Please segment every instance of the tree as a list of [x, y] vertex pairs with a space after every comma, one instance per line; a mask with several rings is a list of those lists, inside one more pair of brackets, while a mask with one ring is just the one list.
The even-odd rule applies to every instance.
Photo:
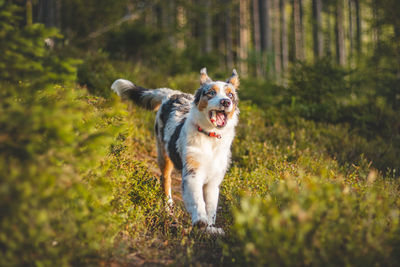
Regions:
[[239, 66], [240, 72], [242, 76], [247, 76], [248, 72], [248, 61], [247, 63], [250, 37], [249, 18], [249, 4], [248, 0], [241, 0], [239, 6], [239, 11], [240, 17], [239, 22], [240, 26], [239, 33]]
[[358, 59], [360, 56], [362, 47], [361, 32], [362, 34], [361, 15], [360, 4], [360, 0], [354, 0], [356, 16], [356, 48]]
[[343, 0], [339, 0], [337, 1], [336, 12], [336, 20], [335, 24], [336, 34], [336, 50], [337, 62], [342, 66], [346, 64], [346, 55], [345, 46], [344, 25], [344, 9], [343, 4], [344, 6]]
[[322, 0], [313, 0], [312, 4], [313, 6], [313, 44], [314, 58], [321, 58], [323, 55], [323, 44], [322, 25]]
[[349, 49], [349, 55], [348, 57], [350, 62], [354, 61], [353, 60], [354, 44], [355, 35], [354, 37], [354, 0], [348, 0], [348, 19], [349, 23], [348, 30], [348, 36], [350, 44]]
[[281, 0], [281, 28], [282, 32], [281, 36], [282, 50], [282, 70], [285, 74], [288, 69], [289, 62], [288, 43], [288, 33], [287, 26], [288, 28], [287, 22], [286, 5], [287, 0]]
[[185, 36], [187, 19], [186, 16], [186, 11], [182, 5], [179, 5], [177, 8], [177, 21], [178, 31], [177, 48], [182, 49], [184, 49], [186, 45], [185, 44]]
[[48, 27], [55, 27], [60, 28], [61, 26], [61, 0], [38, 0], [37, 3], [37, 21], [42, 23], [46, 25]]
[[301, 10], [302, 8], [302, 1], [300, 0], [293, 0], [293, 9], [294, 35], [295, 60], [304, 60], [303, 35], [303, 30]]
[[260, 62], [259, 57], [261, 54], [261, 37], [260, 22], [260, 18], [259, 1], [257, 0], [253, 0], [253, 18], [254, 38], [254, 48], [256, 56], [256, 63], [255, 69], [256, 69], [255, 73], [257, 77], [262, 75], [262, 71]]
[[[230, 69], [232, 69], [234, 64], [233, 59], [233, 42], [232, 31], [233, 33], [232, 24], [232, 18], [231, 14], [232, 12], [232, 8], [230, 5], [226, 7], [225, 12], [225, 26], [226, 46], [226, 66]], [[226, 1], [229, 2], [229, 0]]]
[[42, 24], [35, 23], [21, 27], [22, 18], [18, 16], [21, 9], [15, 5], [8, 2], [0, 2], [0, 33], [0, 52], [0, 80], [15, 84], [22, 82], [28, 81], [33, 88], [38, 88], [50, 83], [55, 82], [74, 81], [76, 78], [76, 64], [79, 62], [70, 58], [64, 58], [58, 55], [46, 45], [45, 40], [52, 38], [61, 38], [61, 36], [55, 28], [49, 29]]
[[274, 34], [274, 67], [277, 80], [280, 81], [281, 71], [281, 41], [280, 14], [280, 5], [279, 0], [273, 0], [273, 8], [274, 16], [273, 21], [275, 22], [273, 30]]
[[263, 55], [263, 70], [267, 72], [265, 76], [270, 76], [270, 72], [272, 68], [270, 62], [270, 57], [272, 54], [272, 31], [270, 15], [271, 5], [271, 1], [273, 0], [261, 0], [261, 14], [260, 18], [261, 24], [261, 44]]
[[205, 38], [205, 51], [207, 54], [210, 53], [213, 49], [213, 42], [212, 21], [212, 14], [213, 10], [211, 7], [211, 0], [205, 0], [205, 32], [204, 30]]

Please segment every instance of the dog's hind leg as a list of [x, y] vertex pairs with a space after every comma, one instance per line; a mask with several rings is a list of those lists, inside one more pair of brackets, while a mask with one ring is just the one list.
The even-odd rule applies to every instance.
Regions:
[[173, 201], [172, 199], [171, 184], [171, 174], [174, 166], [170, 158], [169, 158], [161, 144], [157, 141], [158, 162], [161, 172], [161, 182], [163, 186], [163, 189], [164, 193], [168, 200], [168, 204], [172, 205]]
[[157, 144], [158, 164], [161, 171], [161, 175], [160, 179], [162, 184], [164, 193], [167, 198], [168, 203], [171, 207], [173, 203], [171, 189], [171, 174], [174, 166], [171, 160], [168, 156], [165, 150], [161, 132], [162, 128], [159, 126], [163, 124], [162, 123], [160, 117], [160, 109], [156, 119], [155, 128], [156, 140]]
[[165, 163], [162, 169], [161, 168], [164, 192], [168, 199], [168, 204], [172, 204], [173, 203], [171, 189], [171, 175], [173, 168], [173, 164], [170, 158], [164, 153], [164, 161]]

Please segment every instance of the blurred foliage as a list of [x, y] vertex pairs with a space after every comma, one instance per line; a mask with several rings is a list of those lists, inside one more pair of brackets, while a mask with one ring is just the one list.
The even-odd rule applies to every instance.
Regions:
[[100, 255], [99, 251], [110, 246], [117, 224], [115, 219], [110, 214], [109, 203], [111, 196], [108, 190], [110, 183], [97, 168], [105, 154], [118, 124], [114, 121], [118, 111], [109, 109], [99, 114], [97, 105], [101, 104], [81, 90], [55, 86], [35, 91], [29, 90], [25, 87], [14, 87], [2, 85], [0, 101], [0, 125], [1, 131], [0, 154], [0, 188], [1, 207], [0, 240], [1, 266], [29, 266], [79, 264], [87, 263]]
[[269, 191], [265, 197], [242, 198], [239, 206], [234, 212], [235, 222], [232, 229], [232, 238], [226, 247], [226, 253], [231, 256], [233, 265], [244, 266], [242, 265], [264, 266], [323, 265], [327, 264], [336, 266], [351, 265], [362, 266], [380, 264], [387, 266], [397, 266], [400, 261], [399, 255], [400, 247], [399, 240], [395, 237], [399, 232], [399, 203], [398, 192], [394, 191], [392, 182], [382, 180], [374, 181], [376, 173], [370, 173], [368, 180], [361, 183], [358, 188], [349, 186], [347, 181], [334, 175], [329, 175], [325, 179], [310, 175], [300, 170], [297, 176], [286, 175], [277, 179], [273, 176], [266, 175], [264, 182]]
[[[399, 91], [400, 81], [393, 73], [381, 71], [375, 72], [369, 69], [349, 70], [333, 65], [327, 60], [323, 60], [314, 64], [300, 63], [292, 68], [287, 87], [279, 86], [266, 81], [247, 79], [242, 81], [241, 97], [249, 100], [263, 108], [262, 115], [266, 120], [266, 129], [280, 129], [283, 137], [292, 132], [297, 144], [322, 149], [338, 159], [343, 164], [359, 160], [362, 155], [372, 161], [373, 166], [383, 171], [390, 169], [400, 169], [400, 131]], [[253, 132], [258, 134], [257, 140], [267, 140], [279, 145], [283, 140], [266, 139], [269, 130], [260, 131], [259, 121]]]
[[61, 1], [62, 14], [63, 13], [61, 24], [63, 33], [65, 33], [67, 40], [79, 45], [86, 44], [89, 40], [88, 46], [92, 40], [88, 38], [89, 35], [99, 30], [120, 18], [127, 13], [126, 5], [129, 1], [125, 0], [116, 0], [112, 1], [102, 0], [86, 0], [84, 1], [76, 0]]
[[40, 87], [48, 83], [71, 81], [75, 81], [76, 77], [76, 66], [80, 61], [56, 53], [46, 46], [45, 40], [52, 46], [56, 40], [62, 37], [56, 28], [49, 29], [40, 24], [33, 24], [29, 26], [20, 27], [21, 17], [17, 15], [20, 10], [17, 6], [8, 1], [0, 1], [0, 40], [1, 38], [0, 47], [0, 80], [9, 82], [13, 84], [20, 82], [28, 83], [34, 86]]
[[103, 53], [89, 53], [84, 59], [82, 64], [79, 65], [77, 75], [77, 82], [82, 85], [87, 87], [92, 94], [105, 97], [109, 97], [111, 95], [110, 84], [118, 78], [119, 78], [118, 74], [113, 65], [108, 59], [107, 55]]
[[348, 73], [338, 66], [333, 65], [329, 59], [325, 59], [312, 64], [308, 64], [300, 62], [293, 66], [290, 75], [285, 104], [291, 105], [295, 113], [307, 119], [318, 121], [337, 122], [340, 116], [343, 100], [349, 97], [351, 92], [348, 84], [345, 79]]
[[[221, 215], [233, 226], [223, 246], [223, 265], [282, 266], [305, 265], [352, 265], [361, 266], [379, 264], [396, 267], [399, 263], [400, 242], [397, 237], [400, 230], [399, 220], [400, 216], [399, 182], [389, 173], [385, 176], [371, 168], [370, 162], [363, 157], [349, 165], [344, 166], [328, 156], [325, 146], [321, 141], [329, 142], [329, 139], [314, 139], [321, 132], [321, 128], [305, 124], [303, 129], [293, 132], [276, 122], [272, 126], [262, 122], [267, 114], [258, 108], [241, 102], [241, 122], [233, 147], [233, 166], [224, 181], [221, 192], [222, 207], [231, 207], [231, 209], [223, 209]], [[333, 128], [326, 129], [333, 134]]]

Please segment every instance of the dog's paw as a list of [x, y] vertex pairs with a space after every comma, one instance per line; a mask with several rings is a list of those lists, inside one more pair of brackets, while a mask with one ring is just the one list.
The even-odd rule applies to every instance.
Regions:
[[172, 198], [168, 198], [167, 202], [167, 206], [172, 209], [174, 206], [174, 200], [173, 202]]
[[207, 234], [213, 235], [217, 235], [224, 236], [225, 234], [224, 230], [222, 228], [216, 227], [212, 225], [208, 225], [205, 230]]
[[167, 201], [165, 208], [166, 212], [170, 215], [172, 216], [174, 212], [174, 203], [172, 199], [173, 198], [169, 198]]
[[196, 221], [193, 224], [193, 228], [197, 228], [202, 230], [206, 229], [206, 228], [208, 224], [206, 220], [200, 219]]

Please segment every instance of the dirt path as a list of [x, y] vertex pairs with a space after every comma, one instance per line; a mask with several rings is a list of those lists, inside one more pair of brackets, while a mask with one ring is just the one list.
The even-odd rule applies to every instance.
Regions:
[[[157, 161], [157, 153], [155, 149], [148, 153], [139, 153], [134, 156], [136, 160], [145, 162], [148, 166], [151, 173], [158, 178], [161, 176], [161, 172], [158, 166]], [[176, 201], [182, 202], [181, 186], [181, 176], [179, 172], [175, 170], [174, 169], [171, 176], [172, 178], [172, 193], [173, 199], [176, 203]]]

